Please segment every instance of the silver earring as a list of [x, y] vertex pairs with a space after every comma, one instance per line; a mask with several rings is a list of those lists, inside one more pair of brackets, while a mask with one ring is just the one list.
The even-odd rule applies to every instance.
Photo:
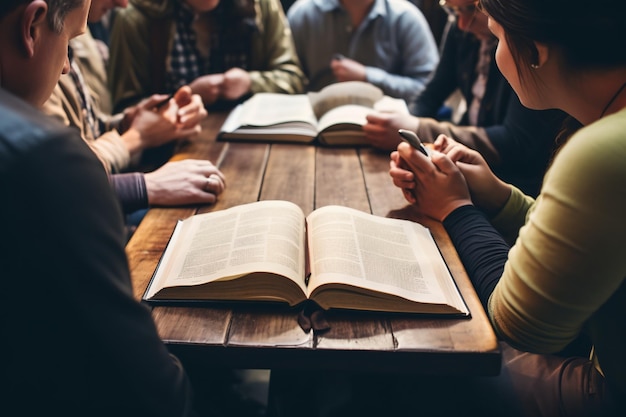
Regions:
[[539, 67], [539, 65], [537, 64], [532, 64], [529, 66], [533, 69], [538, 69]]

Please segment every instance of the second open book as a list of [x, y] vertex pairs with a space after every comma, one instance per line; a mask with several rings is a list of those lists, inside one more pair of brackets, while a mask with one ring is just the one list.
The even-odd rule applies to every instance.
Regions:
[[324, 309], [337, 308], [378, 311], [460, 315], [467, 316], [469, 312], [428, 229], [414, 222], [380, 217], [345, 207], [329, 206], [317, 209], [306, 218], [298, 205], [285, 201], [260, 201], [215, 212], [195, 215], [178, 223], [143, 298], [152, 302], [195, 300], [272, 301], [296, 305], [310, 298]]
[[307, 143], [316, 140], [325, 145], [369, 145], [362, 128], [366, 123], [366, 115], [374, 110], [404, 113], [409, 114], [408, 108], [404, 100], [387, 96], [377, 87], [365, 82], [352, 81], [332, 84], [319, 91], [293, 95], [273, 93], [257, 93], [245, 102], [233, 109], [221, 128], [218, 137], [224, 140], [249, 140], [303, 142]]

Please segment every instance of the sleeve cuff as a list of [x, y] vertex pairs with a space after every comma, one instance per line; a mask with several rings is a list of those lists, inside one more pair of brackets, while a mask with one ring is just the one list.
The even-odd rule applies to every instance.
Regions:
[[123, 212], [127, 214], [148, 207], [148, 199], [144, 176], [142, 173], [135, 172], [135, 173], [114, 174], [109, 178], [114, 191], [122, 207]]

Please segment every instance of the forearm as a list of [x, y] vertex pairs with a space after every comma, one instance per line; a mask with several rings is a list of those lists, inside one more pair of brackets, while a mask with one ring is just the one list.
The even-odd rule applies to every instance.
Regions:
[[380, 68], [366, 67], [366, 81], [380, 88], [386, 95], [404, 99], [408, 104], [415, 97], [424, 90], [428, 77], [429, 73], [425, 73], [420, 76], [408, 76], [396, 74], [392, 74]]
[[486, 218], [483, 213], [473, 206], [463, 206], [452, 212], [443, 222], [444, 226], [452, 241], [477, 292], [483, 306], [487, 310], [489, 298], [501, 277], [508, 257], [509, 247], [504, 240]]
[[126, 174], [114, 174], [110, 176], [110, 182], [115, 194], [120, 202], [122, 209], [124, 213], [131, 213], [138, 210], [143, 209], [148, 207], [148, 198], [144, 175], [141, 173], [128, 173]]
[[122, 137], [118, 134], [116, 130], [111, 130], [98, 138], [94, 141], [89, 143], [90, 146], [99, 158], [106, 164], [107, 170], [114, 173], [121, 172], [129, 166], [131, 158], [129, 150]]
[[420, 117], [417, 133], [425, 142], [434, 141], [441, 133], [466, 146], [479, 152], [491, 167], [500, 165], [500, 157], [498, 152], [490, 140], [484, 128], [471, 126], [458, 126], [452, 123], [446, 122], [440, 122], [431, 118]]

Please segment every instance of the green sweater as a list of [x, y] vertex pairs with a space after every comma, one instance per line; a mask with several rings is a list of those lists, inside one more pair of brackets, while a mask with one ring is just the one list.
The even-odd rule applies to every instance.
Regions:
[[617, 391], [626, 394], [626, 273], [625, 241], [626, 237], [626, 128], [626, 109], [579, 130], [560, 151], [546, 175], [540, 196], [534, 203], [515, 189], [505, 208], [492, 223], [502, 232], [505, 227], [512, 229], [525, 222], [514, 245], [511, 249], [501, 278], [489, 300], [489, 313], [498, 334], [520, 349], [536, 352], [558, 352], [582, 332], [590, 336], [594, 346], [592, 358], [597, 367]]

